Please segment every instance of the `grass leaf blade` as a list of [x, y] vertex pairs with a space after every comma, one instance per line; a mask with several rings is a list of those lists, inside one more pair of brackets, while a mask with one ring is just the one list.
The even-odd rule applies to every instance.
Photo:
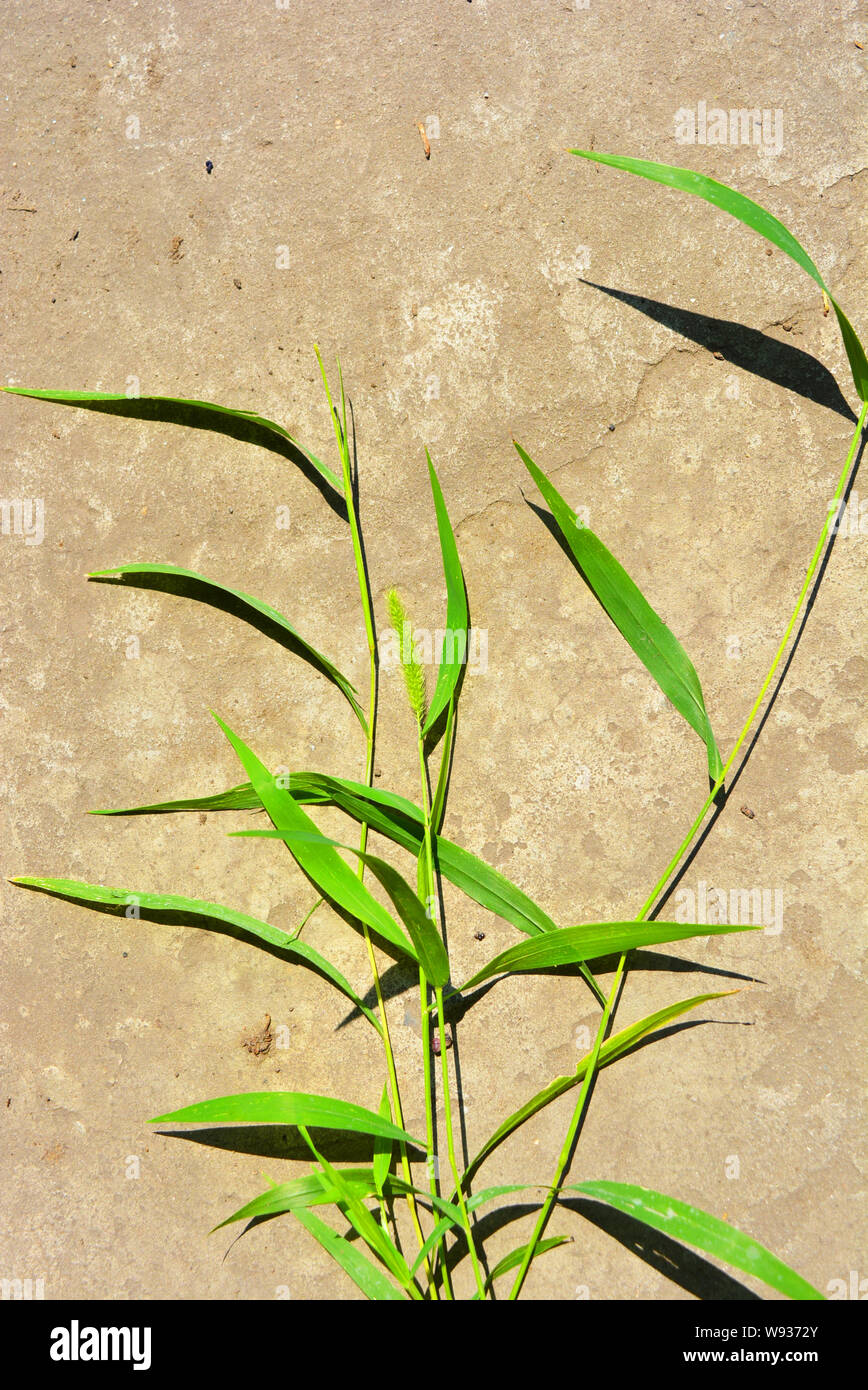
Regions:
[[699, 677], [680, 643], [648, 602], [624, 569], [590, 528], [578, 524], [574, 514], [558, 491], [519, 444], [513, 440], [516, 449], [550, 508], [580, 572], [605, 611], [670, 701], [706, 744], [709, 776], [714, 783], [722, 771], [722, 763], [706, 709]]
[[[320, 1176], [314, 1173], [279, 1184], [275, 1184], [237, 1210], [215, 1227], [213, 1232], [240, 1220], [256, 1220], [283, 1214], [298, 1208], [335, 1203], [341, 1200], [336, 1188], [330, 1192], [323, 1187]], [[354, 1186], [360, 1196], [367, 1196], [374, 1191], [374, 1178], [372, 1168], [342, 1169], [343, 1179]], [[375, 1144], [388, 1142], [376, 1138]]]
[[[526, 1121], [550, 1103], [576, 1086], [584, 1079], [591, 1057], [590, 1052], [579, 1063], [574, 1073], [556, 1078], [506, 1119], [493, 1133], [473, 1158], [462, 1179], [463, 1185], [471, 1179], [487, 1156]], [[701, 994], [665, 1007], [620, 1031], [602, 1044], [597, 1064], [598, 1070], [616, 1061], [652, 1033], [666, 1026], [680, 1016], [706, 1002], [729, 996], [734, 990]]]
[[[485, 1281], [485, 1290], [489, 1290], [497, 1278], [519, 1266], [523, 1261], [527, 1246], [522, 1246], [515, 1250], [499, 1261]], [[536, 1244], [535, 1255], [539, 1255], [544, 1252], [558, 1247], [566, 1243], [572, 1243], [573, 1237], [564, 1235], [542, 1239]]]
[[835, 310], [859, 399], [868, 401], [868, 361], [863, 347], [848, 318], [831, 293], [811, 257], [785, 225], [760, 205], [728, 186], [695, 171], [636, 158], [612, 155], [576, 149], [568, 152], [583, 158], [632, 173], [672, 188], [698, 196], [731, 215], [775, 245], [798, 264], [826, 294]]
[[218, 594], [227, 596], [242, 608], [239, 615], [251, 620], [248, 614], [256, 613], [286, 632], [301, 655], [337, 687], [349, 702], [366, 733], [367, 721], [357, 699], [355, 689], [339, 669], [302, 636], [285, 617], [268, 604], [244, 592], [210, 579], [203, 574], [170, 564], [150, 563], [133, 563], [91, 573], [88, 577], [92, 579], [120, 578], [140, 576], [158, 575], [199, 585]]
[[273, 825], [287, 844], [294, 858], [323, 896], [338, 904], [353, 920], [363, 922], [382, 939], [385, 948], [417, 960], [415, 949], [391, 916], [372, 895], [331, 844], [325, 843], [315, 823], [305, 814], [289, 792], [277, 786], [275, 778], [240, 738], [215, 713], [214, 718], [232, 745]]
[[405, 1300], [404, 1294], [390, 1282], [381, 1269], [344, 1237], [336, 1232], [310, 1210], [294, 1208], [293, 1215], [343, 1269], [368, 1298], [374, 1301]]
[[381, 1033], [381, 1026], [376, 1016], [364, 1003], [338, 969], [316, 950], [287, 933], [247, 914], [217, 903], [170, 894], [160, 894], [112, 888], [73, 880], [25, 877], [8, 880], [20, 886], [29, 887], [81, 902], [113, 907], [119, 910], [134, 906], [138, 915], [170, 912], [193, 916], [207, 926], [208, 921], [219, 921], [238, 929], [246, 936], [250, 936], [291, 955], [326, 978], [360, 1010], [377, 1031]]
[[434, 467], [426, 448], [430, 482], [433, 495], [447, 591], [447, 615], [443, 651], [435, 689], [422, 730], [423, 734], [429, 732], [453, 696], [459, 683], [468, 648], [469, 636], [468, 632], [469, 616], [464, 578], [454, 534]]
[[[179, 412], [198, 414], [209, 420], [208, 428], [219, 429], [233, 422], [256, 427], [267, 436], [272, 435], [287, 443], [305, 460], [338, 492], [342, 491], [341, 482], [318, 458], [305, 448], [280, 425], [255, 413], [226, 407], [202, 400], [164, 396], [129, 397], [125, 394], [96, 391], [51, 391], [7, 386], [2, 389], [9, 393], [49, 402], [144, 419], [165, 420], [175, 424]], [[182, 423], [195, 424], [195, 419], [187, 419]]]
[[445, 986], [449, 980], [450, 966], [445, 947], [434, 923], [428, 915], [422, 902], [403, 877], [393, 866], [375, 856], [325, 836], [264, 830], [234, 832], [235, 837], [252, 838], [280, 838], [290, 845], [311, 842], [345, 849], [354, 854], [370, 869], [387, 893], [406, 928], [416, 950], [419, 962], [430, 983], [436, 988]]
[[561, 929], [518, 944], [502, 952], [461, 986], [459, 992], [463, 992], [503, 972], [524, 972], [551, 969], [611, 954], [622, 954], [636, 947], [663, 944], [695, 937], [758, 930], [762, 929], [752, 924], [734, 924], [684, 923], [660, 921], [648, 922], [630, 921], [585, 924]]
[[589, 1181], [561, 1190], [581, 1193], [624, 1213], [671, 1238], [696, 1247], [761, 1280], [790, 1299], [803, 1300], [825, 1300], [821, 1293], [759, 1243], [727, 1223], [699, 1209], [650, 1189], [628, 1184], [605, 1181]]
[[353, 1103], [330, 1097], [298, 1092], [265, 1091], [229, 1095], [193, 1104], [151, 1119], [150, 1124], [182, 1123], [209, 1124], [245, 1123], [308, 1127], [360, 1133], [404, 1142], [418, 1148], [425, 1147], [405, 1131], [375, 1112]]

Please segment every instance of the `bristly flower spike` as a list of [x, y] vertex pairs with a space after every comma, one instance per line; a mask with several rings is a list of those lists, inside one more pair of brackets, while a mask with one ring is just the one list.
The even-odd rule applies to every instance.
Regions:
[[424, 668], [414, 651], [412, 626], [408, 618], [401, 599], [396, 590], [392, 587], [387, 596], [387, 600], [390, 622], [397, 634], [400, 642], [400, 656], [409, 703], [416, 719], [420, 725], [424, 722], [426, 709], [426, 689]]

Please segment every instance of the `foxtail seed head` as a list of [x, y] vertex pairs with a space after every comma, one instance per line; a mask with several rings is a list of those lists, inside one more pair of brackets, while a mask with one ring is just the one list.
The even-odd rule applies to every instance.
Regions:
[[424, 668], [414, 653], [412, 627], [397, 591], [392, 587], [387, 596], [387, 600], [390, 622], [399, 637], [401, 646], [401, 661], [408, 698], [413, 713], [420, 725], [424, 722], [426, 702], [425, 673]]

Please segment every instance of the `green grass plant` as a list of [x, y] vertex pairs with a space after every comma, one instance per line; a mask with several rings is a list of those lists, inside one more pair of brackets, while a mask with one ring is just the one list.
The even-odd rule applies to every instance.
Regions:
[[[455, 640], [445, 644], [432, 689], [415, 649], [414, 628], [397, 587], [388, 588], [385, 616], [400, 637], [408, 754], [418, 767], [418, 802], [373, 785], [380, 676], [374, 594], [365, 563], [343, 375], [335, 398], [316, 350], [340, 466], [334, 472], [278, 425], [255, 414], [182, 398], [150, 397], [136, 402], [112, 393], [9, 389], [14, 394], [145, 418], [173, 418], [185, 410], [210, 428], [249, 432], [302, 467], [346, 517], [355, 564], [370, 673], [366, 701], [311, 638], [268, 603], [171, 564], [135, 562], [92, 573], [91, 578], [129, 584], [152, 574], [193, 585], [195, 595], [221, 592], [250, 623], [264, 619], [351, 705], [362, 737], [360, 781], [305, 770], [278, 776], [219, 714], [213, 715], [244, 778], [222, 794], [98, 811], [107, 817], [247, 809], [264, 813], [267, 822], [240, 835], [281, 839], [317, 896], [297, 930], [287, 933], [234, 908], [166, 893], [113, 888], [62, 878], [23, 876], [11, 882], [118, 914], [134, 899], [143, 918], [174, 913], [205, 925], [230, 924], [242, 939], [283, 952], [290, 965], [314, 971], [351, 1002], [363, 1024], [375, 1029], [383, 1049], [382, 1092], [366, 1106], [331, 1096], [269, 1091], [199, 1101], [154, 1118], [154, 1124], [269, 1124], [296, 1128], [311, 1154], [310, 1172], [269, 1186], [214, 1227], [288, 1214], [371, 1300], [451, 1300], [464, 1293], [476, 1300], [504, 1293], [517, 1299], [536, 1258], [573, 1238], [575, 1230], [545, 1235], [563, 1194], [605, 1206], [756, 1278], [791, 1300], [824, 1296], [757, 1242], [716, 1216], [643, 1186], [601, 1179], [570, 1185], [567, 1180], [597, 1075], [692, 1011], [735, 991], [702, 994], [673, 1002], [617, 1032], [613, 1028], [632, 949], [756, 928], [649, 920], [715, 805], [725, 799], [728, 777], [765, 701], [815, 579], [836, 509], [826, 514], [789, 622], [740, 733], [725, 760], [718, 747], [699, 676], [683, 647], [600, 537], [580, 521], [524, 446], [514, 446], [552, 514], [553, 528], [597, 602], [704, 748], [708, 782], [689, 828], [637, 912], [614, 921], [559, 925], [514, 882], [443, 834], [469, 625], [467, 593], [455, 536], [434, 464], [427, 464], [447, 598], [446, 628]], [[555, 1078], [486, 1135], [474, 1135], [474, 1158], [462, 1166], [457, 1153], [455, 1107], [461, 1105], [446, 1019], [450, 999], [472, 1008], [475, 988], [516, 974], [578, 972], [600, 1014], [592, 1047], [571, 1073]], [[738, 192], [693, 171], [578, 150], [571, 153], [701, 197], [766, 237], [811, 275], [833, 305], [862, 408], [834, 498], [840, 504], [857, 455], [868, 410], [868, 366], [862, 344], [807, 253], [780, 221]], [[477, 1178], [491, 1154], [533, 1116], [569, 1092], [577, 1093], [550, 1179], [536, 1172], [527, 1184], [477, 1188]], [[443, 880], [511, 925], [523, 936], [458, 984], [453, 979], [440, 907]], [[417, 1072], [399, 1077], [381, 974], [383, 956], [403, 964], [418, 981], [422, 1042]], [[324, 902], [358, 935], [374, 990], [365, 1003], [337, 967], [302, 939], [303, 925]], [[537, 1210], [531, 1236], [490, 1268], [476, 1216], [483, 1205], [529, 1192]], [[369, 1144], [369, 1162], [361, 1166], [331, 1164], [311, 1136], [311, 1129], [362, 1135]], [[424, 1095], [425, 1134], [407, 1131], [403, 1096], [411, 1083]], [[322, 807], [336, 807], [347, 819], [347, 833], [340, 841], [323, 834], [311, 813]], [[443, 1107], [449, 1176], [434, 1161], [437, 1102]], [[594, 971], [598, 962], [615, 954], [619, 961], [606, 991]], [[371, 830], [389, 840], [393, 856], [387, 861], [367, 849]], [[374, 880], [390, 907], [366, 886]]]

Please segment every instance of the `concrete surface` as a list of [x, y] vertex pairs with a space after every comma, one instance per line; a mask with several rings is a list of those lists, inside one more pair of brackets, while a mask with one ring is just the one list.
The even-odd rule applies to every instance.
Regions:
[[[337, 467], [312, 346], [343, 362], [357, 430], [364, 532], [381, 625], [386, 588], [397, 582], [417, 624], [443, 626], [444, 592], [422, 445], [430, 444], [457, 532], [476, 627], [488, 634], [488, 672], [467, 677], [445, 833], [501, 868], [564, 924], [634, 915], [704, 797], [704, 752], [600, 611], [526, 500], [539, 500], [509, 442], [513, 433], [615, 552], [686, 646], [701, 676], [721, 748], [730, 749], [785, 627], [848, 446], [854, 395], [835, 322], [796, 265], [708, 206], [567, 155], [573, 145], [695, 166], [759, 199], [800, 236], [865, 335], [864, 7], [823, 3], [516, 3], [129, 3], [19, 3], [5, 7], [2, 289], [7, 319], [4, 383], [201, 397], [274, 417]], [[347, 530], [301, 473], [277, 455], [223, 435], [3, 398], [3, 498], [44, 501], [44, 538], [4, 534], [3, 874], [44, 874], [222, 900], [289, 929], [313, 900], [281, 844], [225, 839], [244, 814], [101, 820], [87, 810], [221, 790], [241, 777], [208, 708], [225, 716], [268, 763], [362, 776], [363, 744], [348, 707], [318, 674], [233, 617], [173, 595], [85, 583], [86, 571], [140, 559], [181, 564], [272, 602], [366, 690], [366, 657]], [[3, 884], [3, 1278], [43, 1279], [46, 1298], [351, 1298], [361, 1296], [289, 1216], [235, 1237], [207, 1231], [266, 1185], [304, 1170], [297, 1148], [250, 1138], [247, 1151], [157, 1136], [147, 1117], [209, 1096], [270, 1088], [331, 1092], [375, 1107], [384, 1074], [374, 1034], [319, 980], [224, 935], [101, 914]], [[865, 1272], [862, 946], [865, 896], [864, 533], [839, 536], [786, 680], [729, 805], [682, 883], [783, 892], [783, 929], [658, 950], [674, 969], [635, 968], [617, 1016], [621, 1026], [690, 993], [756, 982], [694, 1015], [709, 1021], [645, 1048], [601, 1076], [571, 1175], [632, 1181], [690, 1200], [751, 1232], [825, 1292]], [[580, 981], [511, 977], [485, 995], [457, 1030], [471, 1148], [528, 1095], [571, 1066], [596, 1015]], [[549, 1228], [576, 1238], [534, 1266], [528, 1298], [661, 1299], [732, 1293], [665, 1249], [648, 1264], [583, 1216], [563, 1210]], [[782, 149], [677, 143], [676, 111], [699, 104], [781, 112]], [[563, 1099], [492, 1156], [483, 1181], [548, 1180], [572, 1109]], [[412, 731], [395, 678], [383, 677], [379, 784], [417, 796]], [[455, 978], [519, 938], [513, 928], [446, 892]], [[410, 1128], [420, 1123], [420, 1048], [409, 994], [390, 1006]], [[337, 919], [320, 911], [307, 933], [364, 990], [364, 949]], [[527, 1237], [527, 1217], [489, 1232], [491, 1262]], [[245, 1047], [269, 1014], [287, 1047]]]

